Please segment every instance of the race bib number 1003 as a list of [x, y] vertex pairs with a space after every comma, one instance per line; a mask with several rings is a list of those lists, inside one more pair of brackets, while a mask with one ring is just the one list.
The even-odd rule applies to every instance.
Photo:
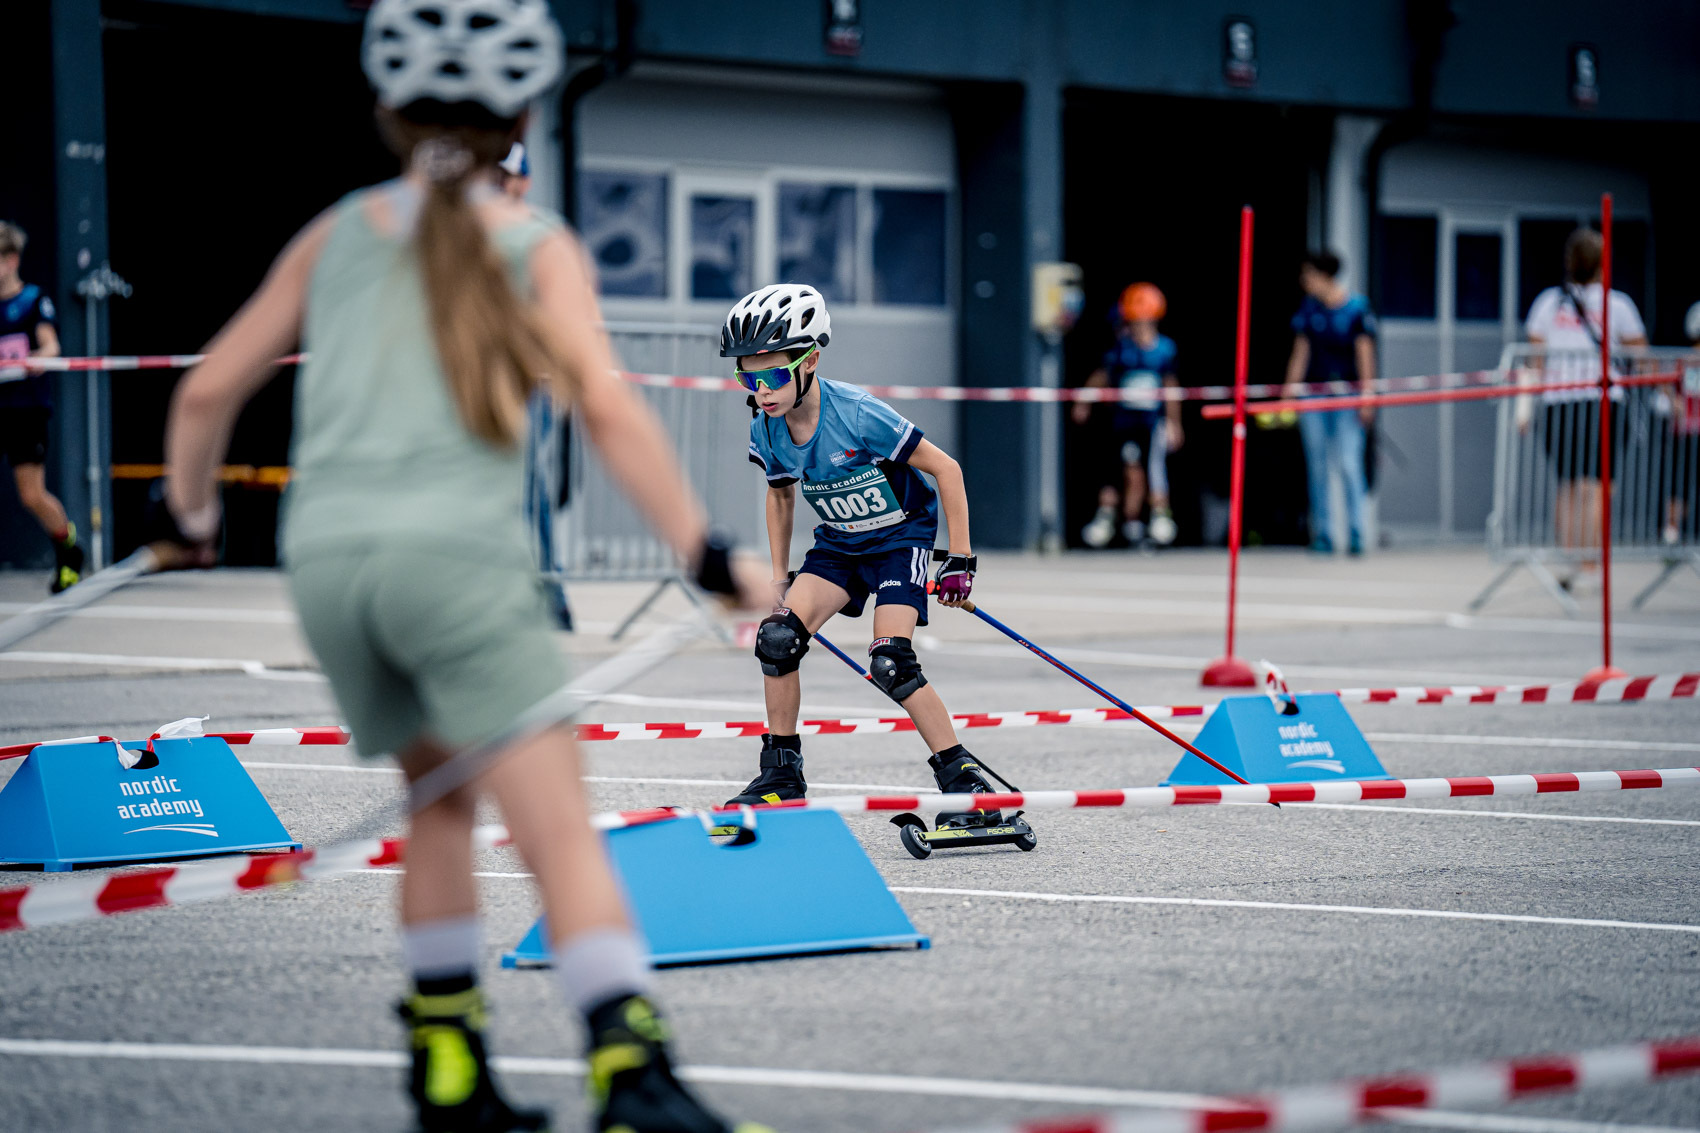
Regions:
[[872, 466], [850, 476], [827, 482], [802, 484], [802, 493], [825, 525], [846, 532], [858, 532], [882, 528], [903, 521], [904, 515], [889, 480], [881, 468]]

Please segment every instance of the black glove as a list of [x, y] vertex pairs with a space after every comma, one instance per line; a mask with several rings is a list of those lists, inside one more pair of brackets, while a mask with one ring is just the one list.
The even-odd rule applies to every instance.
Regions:
[[730, 558], [735, 545], [731, 537], [722, 532], [710, 531], [705, 538], [698, 556], [694, 581], [698, 587], [709, 593], [734, 597], [738, 596], [738, 588], [731, 571]]
[[143, 517], [142, 542], [148, 544], [165, 543], [197, 557], [211, 550], [217, 540], [218, 530], [203, 539], [193, 539], [182, 531], [166, 499], [166, 480], [160, 479], [154, 481], [150, 487]]

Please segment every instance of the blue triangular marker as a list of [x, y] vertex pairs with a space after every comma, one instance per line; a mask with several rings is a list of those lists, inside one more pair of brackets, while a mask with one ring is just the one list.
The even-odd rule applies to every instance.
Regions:
[[[1338, 697], [1327, 693], [1300, 693], [1294, 699], [1300, 711], [1293, 715], [1281, 715], [1268, 695], [1224, 697], [1194, 741], [1195, 746], [1254, 784], [1390, 778]], [[1218, 785], [1232, 783], [1231, 779], [1188, 752], [1160, 785]]]
[[31, 751], [0, 793], [0, 864], [39, 864], [49, 872], [69, 871], [75, 864], [141, 861], [275, 849], [299, 849], [224, 740], [210, 737], [154, 740], [157, 766], [124, 769], [113, 742], [45, 745]]
[[[929, 947], [929, 938], [918, 933], [841, 817], [830, 811], [756, 811], [755, 841], [743, 846], [717, 844], [694, 817], [610, 831], [606, 842], [653, 965], [659, 966], [891, 947]], [[503, 967], [544, 965], [551, 962], [540, 918], [513, 951], [503, 956]]]

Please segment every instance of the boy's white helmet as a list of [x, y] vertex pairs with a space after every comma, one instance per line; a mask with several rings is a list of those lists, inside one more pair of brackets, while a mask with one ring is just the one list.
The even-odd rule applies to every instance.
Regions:
[[831, 323], [824, 299], [816, 289], [805, 285], [787, 283], [767, 286], [752, 292], [733, 306], [721, 331], [720, 356], [736, 358], [812, 345], [827, 346], [830, 339]]
[[516, 118], [528, 103], [556, 82], [563, 70], [562, 36], [545, 0], [377, 0], [366, 19], [362, 64], [383, 105], [397, 109], [417, 100], [432, 99], [447, 103], [474, 102], [503, 119]]

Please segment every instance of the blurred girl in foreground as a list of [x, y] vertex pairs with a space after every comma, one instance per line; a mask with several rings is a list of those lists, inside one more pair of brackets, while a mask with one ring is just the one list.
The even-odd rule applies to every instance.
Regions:
[[[480, 944], [471, 838], [478, 795], [492, 794], [541, 891], [560, 986], [590, 1027], [589, 1089], [599, 1128], [648, 1133], [726, 1133], [728, 1127], [681, 1087], [670, 1070], [666, 1029], [647, 999], [648, 969], [589, 814], [561, 691], [568, 677], [530, 560], [522, 507], [523, 451], [517, 440], [527, 401], [538, 388], [572, 403], [582, 425], [633, 502], [711, 592], [740, 592], [726, 544], [715, 540], [656, 420], [616, 377], [583, 252], [560, 221], [498, 191], [498, 163], [522, 133], [527, 103], [553, 85], [562, 71], [561, 35], [543, 0], [378, 0], [367, 20], [363, 63], [378, 94], [380, 132], [405, 165], [402, 178], [353, 193], [310, 224], [283, 250], [267, 279], [176, 390], [166, 440], [171, 478], [155, 524], [191, 563], [207, 564], [220, 518], [213, 478], [241, 406], [271, 375], [271, 361], [301, 343], [310, 354], [297, 381], [293, 465], [283, 544], [301, 623], [364, 757], [393, 752], [411, 781], [462, 751], [500, 751], [477, 780], [413, 814], [401, 895], [402, 950], [416, 987], [400, 1008], [411, 1033], [411, 1091], [423, 1130], [477, 1133], [545, 1128], [546, 1114], [511, 1109], [493, 1085], [483, 1043], [485, 1005], [475, 983]], [[739, 571], [750, 606], [759, 600], [760, 578]]]

